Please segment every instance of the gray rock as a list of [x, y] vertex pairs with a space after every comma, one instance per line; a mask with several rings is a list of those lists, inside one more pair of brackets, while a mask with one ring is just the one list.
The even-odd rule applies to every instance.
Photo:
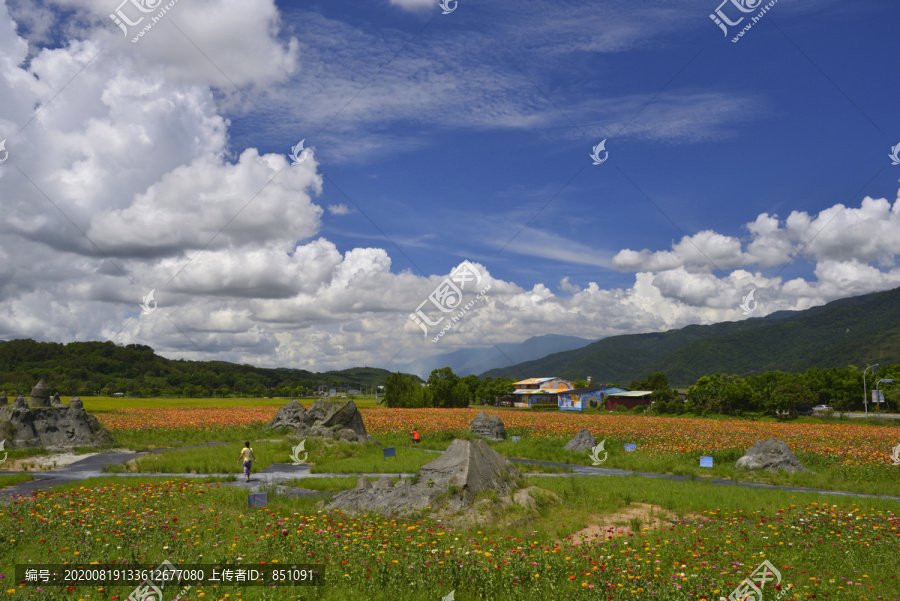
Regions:
[[361, 414], [353, 401], [348, 401], [329, 414], [327, 418], [323, 421], [323, 426], [331, 428], [339, 427], [352, 430], [356, 435], [363, 437], [368, 435], [364, 425]]
[[564, 449], [569, 451], [582, 452], [589, 451], [598, 444], [595, 439], [587, 429], [582, 429], [565, 445]]
[[50, 407], [50, 402], [49, 391], [43, 379], [41, 379], [32, 390], [30, 402], [31, 407]]
[[8, 399], [6, 394], [5, 391], [0, 391], [0, 406], [4, 406], [8, 405]]
[[802, 465], [784, 441], [771, 438], [766, 441], [757, 441], [736, 463], [736, 467], [751, 470], [764, 469], [774, 472], [784, 470], [790, 473], [809, 470]]
[[364, 476], [360, 476], [358, 480], [356, 485], [355, 490], [371, 490], [373, 487], [371, 483], [368, 478], [369, 477]]
[[373, 488], [376, 489], [393, 488], [394, 486], [392, 478], [390, 476], [384, 475], [377, 481], [373, 484]]
[[489, 417], [482, 410], [472, 421], [470, 427], [470, 431], [477, 435], [492, 441], [502, 441], [506, 439], [506, 434], [505, 427], [500, 417], [496, 415]]
[[291, 401], [279, 410], [265, 429], [290, 428], [296, 436], [305, 437], [310, 436], [354, 442], [362, 442], [375, 443], [374, 439], [367, 434], [361, 414], [352, 400], [342, 404], [317, 400], [308, 410], [296, 401]]
[[28, 407], [24, 397], [18, 397], [12, 408], [0, 408], [0, 439], [10, 439], [15, 446], [40, 446], [50, 449], [70, 449], [76, 446], [105, 446], [115, 442], [110, 434], [95, 417], [86, 412], [80, 399], [73, 398], [69, 407]]
[[63, 406], [62, 402], [59, 396], [59, 393], [55, 393], [51, 399], [50, 401], [50, 405], [54, 407], [58, 407]]
[[494, 451], [484, 440], [455, 440], [441, 456], [421, 468], [416, 482], [404, 482], [398, 486], [390, 484], [390, 476], [384, 476], [370, 489], [359, 481], [356, 489], [341, 492], [334, 496], [329, 506], [351, 512], [363, 512], [374, 511], [386, 514], [397, 514], [418, 511], [429, 507], [435, 508], [441, 501], [450, 511], [464, 511], [472, 506], [478, 491], [495, 490], [502, 499], [510, 499], [519, 478], [519, 472], [503, 457]]
[[339, 431], [338, 438], [340, 441], [355, 442], [358, 440], [357, 434], [352, 430], [346, 428]]
[[307, 411], [305, 407], [297, 401], [294, 400], [280, 408], [271, 422], [264, 428], [267, 430], [275, 429], [284, 427], [293, 429], [297, 428], [298, 424], [303, 423], [303, 418]]
[[13, 409], [27, 409], [27, 400], [22, 395], [18, 395], [14, 401]]

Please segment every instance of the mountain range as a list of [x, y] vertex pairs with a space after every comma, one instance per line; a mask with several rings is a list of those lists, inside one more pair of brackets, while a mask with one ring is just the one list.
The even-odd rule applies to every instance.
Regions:
[[484, 371], [480, 376], [523, 378], [552, 376], [570, 379], [592, 377], [594, 382], [627, 385], [652, 373], [664, 372], [673, 386], [688, 386], [704, 375], [722, 373], [749, 375], [774, 370], [797, 373], [813, 367], [826, 368], [900, 361], [900, 287], [893, 290], [837, 300], [824, 305], [800, 311], [781, 311], [762, 317], [705, 325], [693, 325], [665, 332], [612, 336], [576, 349], [550, 354], [542, 358]]
[[426, 380], [432, 370], [450, 366], [455, 374], [462, 376], [477, 374], [486, 370], [537, 359], [550, 354], [580, 348], [591, 342], [591, 340], [572, 336], [549, 334], [532, 337], [520, 343], [500, 343], [493, 347], [461, 349], [453, 352], [429, 356], [404, 364], [392, 364], [392, 369], [417, 375]]

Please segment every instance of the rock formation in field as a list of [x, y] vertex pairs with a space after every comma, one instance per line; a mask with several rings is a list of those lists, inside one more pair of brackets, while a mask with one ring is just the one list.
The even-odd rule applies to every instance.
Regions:
[[375, 442], [374, 438], [368, 435], [360, 413], [353, 400], [340, 404], [317, 400], [308, 410], [297, 401], [291, 401], [279, 410], [265, 429], [288, 428], [293, 430], [294, 434], [301, 437], [320, 437], [351, 442]]
[[5, 392], [6, 391], [0, 391], [0, 406], [7, 406], [8, 404], [8, 398]]
[[27, 400], [22, 395], [18, 395], [14, 401], [13, 409], [27, 409]]
[[31, 391], [31, 399], [30, 401], [31, 407], [41, 408], [50, 406], [50, 398], [48, 389], [43, 379], [41, 379]]
[[498, 442], [506, 439], [506, 434], [505, 427], [499, 416], [495, 415], [490, 417], [482, 410], [472, 421], [470, 427], [471, 432], [488, 440]]
[[569, 451], [582, 452], [590, 451], [597, 443], [595, 439], [587, 429], [582, 429], [565, 445], [564, 449]]
[[63, 405], [58, 392], [53, 395], [53, 396], [50, 401], [50, 406], [55, 407], [59, 407], [63, 406]]
[[13, 407], [0, 408], [0, 439], [7, 439], [13, 447], [40, 446], [56, 450], [70, 449], [76, 446], [99, 446], [112, 444], [114, 440], [108, 431], [102, 427], [98, 420], [86, 412], [80, 399], [76, 397], [72, 399], [69, 407], [27, 407], [24, 397], [19, 396]]
[[809, 470], [802, 465], [784, 441], [771, 438], [766, 441], [757, 441], [736, 463], [736, 467], [750, 470], [765, 469], [774, 472], [784, 470], [790, 473]]
[[360, 478], [355, 489], [341, 492], [335, 496], [329, 506], [353, 512], [365, 512], [374, 511], [386, 514], [395, 514], [418, 511], [427, 508], [459, 512], [471, 507], [479, 493], [490, 491], [497, 497], [497, 503], [506, 504], [517, 502], [528, 505], [531, 497], [527, 495], [514, 495], [520, 481], [520, 474], [506, 459], [491, 448], [485, 441], [456, 439], [440, 457], [422, 467], [414, 481], [401, 480], [395, 485], [389, 476], [384, 476], [373, 485], [365, 476]]

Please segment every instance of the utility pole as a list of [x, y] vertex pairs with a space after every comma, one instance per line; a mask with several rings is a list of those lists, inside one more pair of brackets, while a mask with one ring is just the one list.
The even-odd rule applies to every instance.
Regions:
[[867, 367], [864, 371], [863, 379], [864, 389], [864, 398], [865, 414], [866, 418], [868, 417], [867, 402], [866, 376], [866, 373], [870, 368], [879, 366], [879, 364], [874, 364]]

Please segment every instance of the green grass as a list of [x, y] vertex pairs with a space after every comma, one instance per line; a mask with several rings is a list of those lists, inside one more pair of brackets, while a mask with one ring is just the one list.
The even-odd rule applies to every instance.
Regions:
[[[897, 600], [896, 541], [875, 531], [893, 532], [897, 502], [847, 499], [822, 495], [714, 486], [704, 482], [674, 483], [630, 477], [532, 477], [528, 480], [560, 497], [561, 504], [544, 499], [538, 511], [511, 509], [512, 525], [492, 521], [469, 528], [451, 528], [426, 516], [412, 520], [376, 516], [356, 517], [319, 508], [317, 499], [290, 498], [270, 491], [268, 508], [248, 510], [245, 490], [195, 479], [143, 478], [138, 482], [116, 478], [100, 478], [71, 484], [24, 499], [20, 505], [0, 507], [0, 573], [12, 574], [13, 564], [100, 562], [212, 564], [273, 565], [320, 561], [327, 565], [325, 587], [245, 587], [234, 584], [206, 585], [190, 590], [187, 599], [269, 600], [294, 599], [401, 601], [441, 598], [454, 589], [457, 601], [528, 600], [658, 599], [662, 601], [683, 601], [724, 597], [765, 558], [780, 570], [784, 585], [795, 587], [788, 598]], [[650, 503], [683, 516], [684, 521], [606, 541], [569, 547], [565, 539], [602, 516], [637, 503]], [[35, 598], [85, 600], [96, 591], [81, 587], [70, 592], [57, 585]], [[315, 484], [328, 492], [347, 488], [355, 478], [334, 478]], [[109, 586], [99, 598], [126, 598], [134, 586]], [[866, 587], [851, 587], [846, 581], [861, 581]], [[37, 590], [26, 586], [16, 596]]]
[[[371, 445], [360, 445], [342, 442], [316, 446], [314, 451], [310, 450], [309, 461], [314, 464], [310, 470], [314, 473], [393, 473], [414, 472], [424, 465], [436, 459], [440, 455], [427, 452], [422, 449], [402, 445], [405, 438], [399, 435], [379, 437], [382, 447]], [[384, 448], [395, 447], [396, 456], [384, 458]]]
[[[150, 473], [191, 473], [214, 474], [237, 474], [243, 472], [243, 464], [239, 461], [240, 453], [244, 446], [242, 441], [224, 445], [200, 448], [167, 451], [160, 453], [147, 453], [136, 459], [136, 471]], [[257, 472], [275, 463], [291, 463], [292, 443], [287, 438], [277, 442], [262, 440], [251, 443], [256, 459], [252, 467], [253, 472]], [[106, 465], [103, 471], [111, 473], [120, 473], [130, 471], [124, 465]], [[306, 447], [317, 446], [311, 442]]]
[[13, 474], [11, 475], [0, 475], [0, 489], [31, 481], [35, 479], [31, 474]]
[[205, 444], [211, 442], [224, 442], [233, 441], [241, 444], [248, 439], [253, 447], [259, 438], [277, 438], [279, 435], [270, 435], [270, 432], [263, 430], [257, 425], [242, 427], [232, 427], [217, 429], [206, 429], [195, 431], [184, 429], [143, 429], [121, 430], [112, 432], [116, 442], [112, 447], [140, 450], [196, 445]]
[[[821, 455], [800, 453], [796, 454], [801, 463], [811, 471], [792, 474], [763, 471], [749, 471], [736, 468], [734, 463], [744, 454], [736, 449], [709, 452], [714, 460], [714, 468], [699, 468], [699, 455], [652, 455], [641, 451], [640, 446], [636, 452], [624, 452], [624, 442], [608, 436], [604, 445], [609, 458], [597, 467], [632, 471], [680, 475], [695, 478], [718, 478], [768, 484], [817, 488], [893, 496], [900, 496], [900, 481], [897, 477], [897, 467], [886, 464], [882, 465], [843, 466]], [[587, 453], [576, 453], [563, 450], [567, 439], [540, 439], [527, 437], [517, 442], [492, 443], [493, 448], [505, 456], [590, 466], [592, 462]]]

